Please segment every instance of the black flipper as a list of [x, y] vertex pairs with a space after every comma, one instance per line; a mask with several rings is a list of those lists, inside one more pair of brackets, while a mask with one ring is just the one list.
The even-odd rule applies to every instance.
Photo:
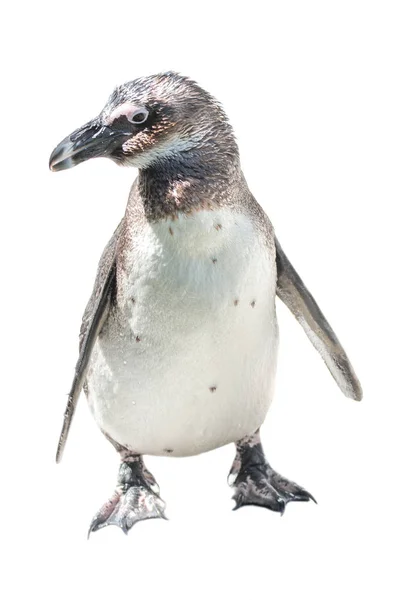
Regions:
[[75, 373], [65, 412], [62, 429], [57, 448], [56, 463], [60, 462], [62, 457], [72, 420], [85, 378], [92, 350], [98, 335], [108, 315], [112, 295], [116, 282], [116, 249], [122, 224], [121, 222], [105, 249], [100, 260], [93, 292], [86, 307], [82, 322], [79, 339], [79, 346], [80, 354], [75, 369]]
[[322, 313], [313, 297], [308, 290], [284, 253], [277, 239], [275, 237], [277, 272], [277, 295], [287, 306], [301, 325], [313, 345], [317, 349], [342, 392], [348, 397], [358, 401], [362, 399], [362, 387], [344, 350], [334, 332]]

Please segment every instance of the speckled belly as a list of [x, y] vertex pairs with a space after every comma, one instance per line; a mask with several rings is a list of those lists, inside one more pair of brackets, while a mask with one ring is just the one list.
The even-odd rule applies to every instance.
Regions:
[[118, 443], [140, 454], [181, 456], [197, 454], [235, 441], [257, 429], [263, 422], [273, 394], [278, 339], [275, 312], [275, 264], [273, 258], [251, 239], [245, 238], [242, 249], [236, 240], [235, 246], [229, 243], [210, 244], [204, 253], [172, 252], [161, 238], [161, 250], [154, 244], [148, 244], [148, 253], [135, 263], [131, 273], [121, 275], [118, 304], [111, 314], [94, 349], [88, 375], [89, 404], [99, 427]]

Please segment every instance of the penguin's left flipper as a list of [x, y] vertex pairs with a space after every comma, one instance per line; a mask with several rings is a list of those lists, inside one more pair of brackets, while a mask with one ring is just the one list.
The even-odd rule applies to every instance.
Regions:
[[62, 457], [74, 413], [84, 383], [91, 354], [96, 340], [108, 315], [112, 297], [116, 284], [116, 248], [123, 221], [122, 220], [105, 249], [100, 260], [94, 288], [84, 313], [79, 338], [79, 357], [75, 369], [75, 373], [71, 389], [68, 395], [67, 405], [64, 414], [64, 419], [56, 454], [56, 463], [60, 462]]
[[277, 273], [277, 295], [290, 310], [302, 327], [313, 345], [317, 349], [342, 392], [348, 397], [358, 401], [362, 399], [362, 387], [344, 350], [334, 332], [322, 313], [313, 297], [308, 290], [283, 251], [277, 239], [275, 237]]

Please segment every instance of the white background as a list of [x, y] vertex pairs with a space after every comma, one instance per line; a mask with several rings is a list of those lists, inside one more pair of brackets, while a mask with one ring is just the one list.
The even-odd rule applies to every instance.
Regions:
[[[2, 315], [1, 492], [2, 598], [211, 598], [337, 599], [398, 598], [399, 482], [399, 336], [398, 231], [400, 118], [399, 67], [400, 48], [398, 3], [386, 1], [200, 2], [15, 2], [2, 15], [1, 174]], [[93, 514], [114, 489], [118, 457], [92, 421], [82, 397], [61, 466], [55, 466], [54, 454], [77, 353], [77, 333], [102, 249], [121, 217], [135, 172], [100, 159], [61, 173], [48, 172], [50, 150], [64, 137], [99, 112], [116, 84], [170, 68], [191, 76], [222, 101], [237, 133], [244, 170], [250, 187], [271, 218], [284, 249], [328, 317], [351, 358], [365, 391], [361, 405], [342, 396], [324, 365], [289, 312], [279, 304], [281, 342], [276, 397], [261, 435], [272, 466], [311, 491], [320, 503], [289, 505], [284, 517], [252, 506], [233, 513], [226, 477], [235, 453], [231, 446], [191, 459], [147, 459], [167, 503], [169, 522], [153, 521], [137, 525], [126, 538], [116, 527], [100, 531], [86, 541], [86, 532]]]

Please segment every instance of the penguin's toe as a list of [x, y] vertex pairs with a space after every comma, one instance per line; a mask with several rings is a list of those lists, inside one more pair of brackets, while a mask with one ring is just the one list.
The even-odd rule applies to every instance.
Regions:
[[259, 472], [256, 472], [254, 477], [251, 473], [247, 473], [243, 479], [239, 476], [234, 485], [235, 492], [233, 496], [235, 503], [234, 511], [245, 505], [261, 506], [273, 511], [283, 513], [285, 509], [286, 502], [284, 498], [280, 497], [279, 493], [272, 487], [264, 477], [260, 477]]
[[93, 519], [89, 528], [88, 537], [91, 533], [110, 525], [118, 526], [126, 535], [137, 522], [150, 519], [159, 518], [167, 519], [164, 512], [165, 508], [165, 503], [156, 493], [146, 486], [133, 486], [122, 492], [116, 492], [110, 500], [104, 504], [102, 508], [98, 511]]
[[294, 482], [282, 476], [277, 472], [273, 470], [271, 466], [267, 463], [266, 474], [269, 482], [283, 499], [287, 502], [295, 501], [300, 502], [306, 502], [310, 500], [317, 504], [315, 498], [305, 489]]
[[233, 498], [235, 502], [234, 510], [246, 505], [262, 506], [275, 512], [284, 513], [286, 506], [289, 502], [306, 502], [310, 500], [316, 502], [313, 496], [303, 488], [291, 481], [283, 477], [272, 469], [269, 464], [265, 462], [265, 464], [260, 464], [246, 465], [245, 469], [239, 471], [232, 484], [235, 491]]

